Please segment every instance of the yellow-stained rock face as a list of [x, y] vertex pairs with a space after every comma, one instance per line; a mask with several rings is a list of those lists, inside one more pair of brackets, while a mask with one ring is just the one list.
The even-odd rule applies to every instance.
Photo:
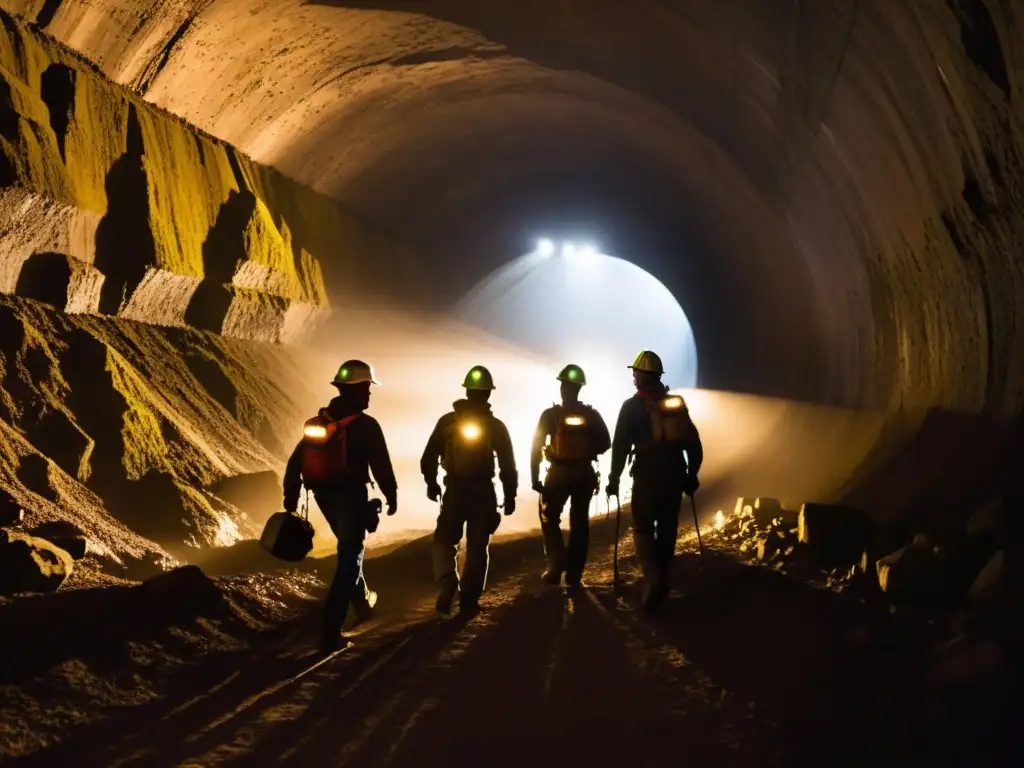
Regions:
[[[269, 341], [303, 341], [326, 311], [327, 297], [317, 257], [302, 246], [309, 236], [296, 240], [280, 209], [295, 210], [304, 198], [319, 197], [272, 170], [261, 168], [238, 152], [108, 80], [91, 65], [14, 17], [0, 11], [0, 236], [0, 291], [36, 297], [42, 289], [52, 305], [70, 312], [111, 314], [154, 325], [194, 325], [232, 336]], [[38, 285], [41, 273], [29, 262], [49, 253], [63, 257], [73, 277], [63, 281], [65, 295], [59, 301]], [[334, 217], [337, 227], [349, 226], [351, 220], [340, 213]], [[331, 229], [331, 216], [319, 219], [315, 226]], [[278, 214], [261, 197], [269, 189]]]

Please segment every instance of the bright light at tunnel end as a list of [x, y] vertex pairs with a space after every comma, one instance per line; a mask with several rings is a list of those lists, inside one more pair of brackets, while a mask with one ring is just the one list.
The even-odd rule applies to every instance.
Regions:
[[601, 251], [596, 245], [589, 243], [576, 243], [568, 241], [562, 243], [560, 249], [556, 245], [551, 239], [543, 238], [537, 241], [535, 253], [543, 257], [550, 257], [558, 253], [563, 257], [571, 259], [578, 256], [585, 257], [594, 257], [601, 255]]

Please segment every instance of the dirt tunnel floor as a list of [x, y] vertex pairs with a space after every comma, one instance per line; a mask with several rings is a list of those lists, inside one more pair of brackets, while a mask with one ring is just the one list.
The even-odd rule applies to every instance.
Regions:
[[889, 616], [763, 568], [742, 565], [718, 549], [703, 558], [684, 548], [676, 564], [676, 589], [662, 614], [650, 619], [637, 613], [639, 586], [630, 536], [623, 539], [623, 585], [617, 596], [611, 587], [611, 521], [597, 520], [587, 587], [576, 595], [538, 582], [542, 561], [538, 539], [529, 536], [492, 546], [492, 570], [484, 613], [468, 621], [433, 618], [431, 584], [409, 590], [409, 570], [430, 567], [423, 539], [367, 563], [367, 578], [382, 594], [377, 618], [357, 634], [355, 646], [323, 662], [315, 650], [316, 615], [291, 626], [234, 668], [217, 669], [217, 683], [195, 690], [184, 684], [174, 699], [106, 724], [62, 747], [38, 754], [32, 764], [92, 766], [384, 766], [713, 765], [717, 766], [820, 765], [906, 765], [929, 759], [936, 765], [1022, 765], [997, 736], [1011, 724], [992, 720], [993, 701], [939, 696], [922, 684], [929, 630]]

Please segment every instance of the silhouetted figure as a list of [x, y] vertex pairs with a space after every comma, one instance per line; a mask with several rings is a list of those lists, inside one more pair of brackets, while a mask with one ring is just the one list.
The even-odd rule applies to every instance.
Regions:
[[460, 586], [456, 560], [457, 550], [465, 529], [467, 549], [461, 584], [460, 613], [470, 615], [478, 611], [480, 597], [485, 587], [489, 560], [489, 540], [500, 524], [494, 481], [496, 454], [504, 500], [504, 514], [511, 515], [514, 511], [518, 476], [510, 438], [506, 425], [492, 414], [488, 400], [494, 386], [490, 371], [477, 365], [469, 371], [465, 379], [466, 398], [455, 402], [453, 411], [441, 417], [431, 434], [421, 459], [421, 470], [427, 485], [428, 498], [435, 502], [441, 494], [437, 476], [439, 461], [445, 472], [445, 488], [434, 535], [433, 552], [433, 568], [439, 591], [436, 602], [436, 610], [447, 617]]
[[636, 548], [644, 579], [643, 603], [645, 609], [652, 609], [668, 594], [678, 528], [678, 518], [683, 495], [692, 495], [699, 486], [697, 476], [703, 460], [703, 451], [698, 431], [691, 419], [683, 397], [668, 395], [668, 388], [660, 381], [664, 371], [660, 358], [652, 351], [642, 351], [630, 367], [634, 372], [635, 395], [623, 403], [617, 420], [613, 442], [609, 482], [606, 491], [609, 496], [618, 496], [619, 480], [629, 454], [633, 456], [631, 475], [633, 479], [631, 504]]
[[351, 601], [358, 622], [365, 621], [371, 614], [378, 595], [366, 585], [362, 567], [367, 530], [376, 530], [377, 514], [367, 501], [370, 470], [387, 503], [387, 515], [397, 512], [397, 483], [384, 436], [379, 423], [363, 412], [368, 408], [371, 384], [377, 384], [370, 366], [360, 360], [349, 360], [340, 367], [332, 383], [338, 388], [340, 394], [305, 425], [303, 438], [289, 458], [283, 482], [285, 510], [296, 511], [303, 484], [313, 492], [317, 503], [338, 540], [338, 561], [326, 602], [323, 627], [324, 651], [336, 650], [341, 641], [341, 631]]
[[[593, 465], [598, 456], [610, 449], [611, 441], [607, 427], [602, 417], [594, 408], [579, 401], [579, 393], [587, 381], [581, 367], [569, 364], [559, 374], [562, 403], [547, 409], [542, 413], [534, 435], [530, 464], [532, 487], [540, 495], [539, 512], [544, 546], [549, 565], [541, 578], [549, 584], [559, 584], [564, 571], [568, 587], [580, 587], [588, 553], [590, 501], [599, 489], [598, 476]], [[562, 513], [567, 500], [570, 504], [570, 527], [568, 549], [565, 544], [560, 525]], [[539, 476], [542, 453], [549, 462], [549, 468], [542, 485]]]

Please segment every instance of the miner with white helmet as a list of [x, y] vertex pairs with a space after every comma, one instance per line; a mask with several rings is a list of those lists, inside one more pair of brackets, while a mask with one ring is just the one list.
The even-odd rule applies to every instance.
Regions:
[[305, 423], [303, 437], [288, 461], [283, 482], [285, 511], [293, 512], [297, 509], [302, 486], [313, 492], [317, 504], [337, 538], [337, 566], [326, 600], [323, 627], [323, 646], [325, 651], [335, 650], [342, 641], [341, 632], [351, 601], [357, 622], [369, 618], [378, 595], [368, 588], [363, 573], [363, 559], [367, 532], [376, 530], [379, 508], [369, 503], [367, 485], [371, 483], [370, 471], [387, 503], [387, 515], [397, 512], [397, 484], [385, 439], [379, 423], [364, 412], [369, 406], [371, 385], [379, 385], [371, 366], [360, 360], [348, 360], [340, 366], [332, 382], [340, 394]]
[[[546, 583], [559, 584], [564, 571], [567, 587], [580, 587], [588, 552], [590, 501], [599, 489], [594, 463], [611, 445], [608, 429], [599, 412], [579, 400], [581, 388], [586, 384], [585, 374], [579, 366], [570, 364], [563, 368], [558, 377], [562, 402], [547, 409], [541, 414], [533, 439], [530, 468], [533, 489], [540, 495], [539, 510], [543, 542], [549, 565], [541, 577]], [[569, 501], [570, 532], [567, 548], [561, 530], [561, 514]], [[540, 467], [542, 456], [547, 459], [549, 466], [544, 482], [540, 482]]]
[[[427, 487], [428, 498], [435, 502], [442, 493], [437, 477], [439, 465], [445, 470], [444, 490], [433, 539], [433, 568], [438, 591], [435, 607], [440, 614], [449, 616], [456, 593], [460, 592], [459, 613], [470, 617], [479, 610], [479, 600], [485, 587], [489, 560], [489, 540], [500, 524], [494, 479], [496, 458], [503, 492], [504, 515], [514, 513], [518, 477], [510, 435], [504, 423], [493, 415], [488, 400], [495, 387], [490, 373], [484, 366], [474, 366], [467, 374], [463, 383], [467, 397], [454, 402], [452, 411], [439, 418], [421, 457], [421, 468]], [[461, 583], [457, 572], [456, 554], [465, 529], [466, 556]]]
[[653, 351], [645, 350], [638, 355], [631, 366], [637, 393], [624, 402], [620, 410], [614, 433], [609, 481], [606, 491], [609, 496], [618, 496], [620, 476], [631, 452], [634, 458], [631, 470], [633, 480], [631, 505], [636, 549], [644, 579], [643, 605], [645, 609], [652, 609], [668, 595], [678, 529], [678, 518], [684, 494], [692, 495], [699, 486], [697, 478], [703, 459], [703, 451], [699, 434], [682, 397], [671, 395], [661, 380], [664, 370], [660, 358]]

